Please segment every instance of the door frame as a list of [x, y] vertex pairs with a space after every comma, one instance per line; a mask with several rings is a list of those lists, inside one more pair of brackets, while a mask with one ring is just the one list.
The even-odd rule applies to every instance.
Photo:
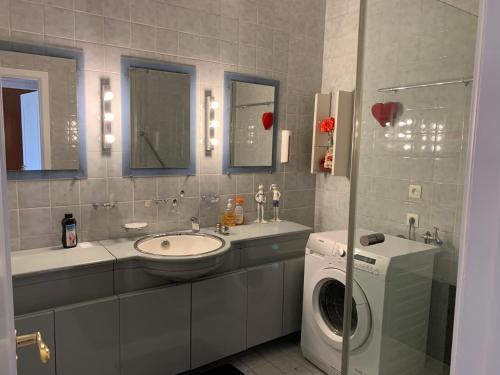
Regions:
[[17, 375], [15, 338], [14, 323], [13, 292], [11, 271], [10, 242], [7, 189], [8, 189], [7, 180], [5, 157], [3, 115], [1, 81], [0, 84], [0, 373], [10, 375]]
[[498, 44], [500, 11], [500, 2], [496, 0], [480, 0], [480, 7], [476, 48], [474, 74], [475, 79], [473, 88], [470, 123], [471, 123], [464, 191], [458, 277], [451, 368], [451, 375], [493, 374], [500, 372], [500, 357], [497, 350], [500, 345], [500, 295], [497, 290], [500, 283], [500, 189], [500, 138], [500, 45]]
[[40, 136], [41, 140], [42, 158], [42, 162], [43, 170], [50, 170], [52, 161], [51, 154], [51, 137], [50, 128], [51, 124], [50, 109], [50, 97], [49, 76], [48, 72], [20, 69], [0, 67], [0, 78], [11, 78], [35, 80], [38, 81], [39, 87], [39, 96], [40, 128], [41, 132]]

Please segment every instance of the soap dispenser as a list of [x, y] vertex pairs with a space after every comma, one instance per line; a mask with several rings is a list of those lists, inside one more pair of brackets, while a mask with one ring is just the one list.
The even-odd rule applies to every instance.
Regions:
[[227, 205], [225, 210], [222, 216], [222, 224], [231, 227], [236, 225], [236, 215], [235, 213], [233, 199], [228, 199]]

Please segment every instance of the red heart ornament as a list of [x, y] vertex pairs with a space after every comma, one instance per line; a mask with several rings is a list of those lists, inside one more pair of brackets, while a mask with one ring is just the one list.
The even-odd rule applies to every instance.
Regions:
[[262, 121], [263, 127], [267, 130], [271, 128], [273, 124], [274, 118], [273, 113], [271, 112], [265, 112], [262, 117]]
[[383, 127], [390, 125], [398, 113], [399, 109], [399, 104], [395, 102], [390, 102], [386, 103], [377, 103], [372, 106], [371, 110], [374, 117], [379, 123]]

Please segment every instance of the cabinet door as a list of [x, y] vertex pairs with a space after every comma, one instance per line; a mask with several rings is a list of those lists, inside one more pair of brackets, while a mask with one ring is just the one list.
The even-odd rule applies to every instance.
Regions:
[[190, 324], [191, 284], [180, 284], [167, 287], [120, 296], [120, 339], [122, 375], [140, 375], [144, 374], [153, 375], [159, 375], [176, 374], [188, 370], [190, 366]]
[[301, 330], [303, 295], [304, 271], [304, 257], [292, 259], [284, 262], [284, 288], [283, 311], [283, 335], [285, 335]]
[[244, 350], [246, 345], [246, 340], [247, 276], [246, 270], [233, 273], [192, 283], [192, 350], [191, 367], [195, 368]]
[[119, 375], [119, 318], [118, 297], [112, 297], [60, 308], [55, 310], [55, 338], [57, 343], [56, 370], [58, 375]]
[[248, 295], [247, 338], [247, 348], [275, 339], [282, 335], [283, 312], [283, 262], [264, 265], [248, 269]]
[[17, 363], [18, 375], [55, 375], [55, 355], [54, 326], [54, 315], [53, 310], [39, 313], [20, 316], [15, 318], [15, 327], [18, 335], [31, 334], [31, 333], [40, 332], [45, 343], [51, 351], [51, 360], [46, 364], [41, 363], [37, 345], [18, 349], [18, 359]]

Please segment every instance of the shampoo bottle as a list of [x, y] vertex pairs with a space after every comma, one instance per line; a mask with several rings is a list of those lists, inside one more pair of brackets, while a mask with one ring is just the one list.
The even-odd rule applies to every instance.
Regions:
[[69, 248], [76, 247], [78, 242], [76, 228], [76, 219], [72, 216], [74, 215], [70, 213], [65, 215], [61, 223], [62, 225], [62, 246], [65, 248]]
[[222, 224], [230, 227], [236, 225], [236, 217], [234, 208], [233, 199], [228, 199], [227, 206], [223, 214], [222, 220]]
[[237, 196], [235, 201], [236, 203], [235, 211], [235, 215], [236, 225], [240, 225], [244, 224], [244, 210], [243, 206], [244, 202], [244, 197], [240, 196]]

